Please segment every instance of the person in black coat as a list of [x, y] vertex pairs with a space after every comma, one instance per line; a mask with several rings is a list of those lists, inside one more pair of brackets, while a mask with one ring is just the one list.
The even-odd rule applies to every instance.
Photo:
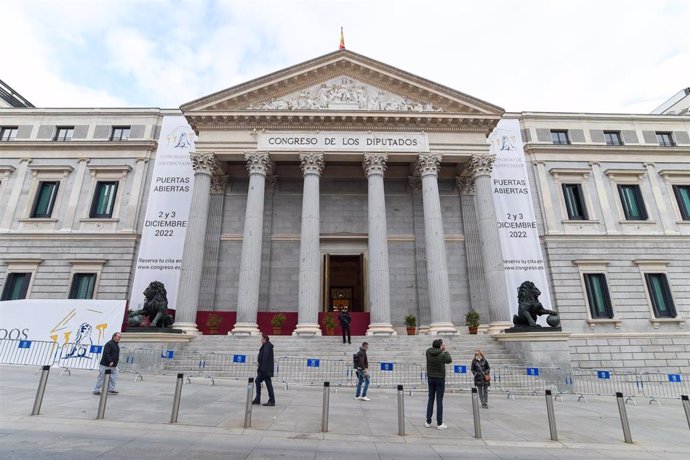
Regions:
[[262, 335], [262, 344], [259, 351], [257, 361], [258, 365], [257, 376], [255, 380], [256, 386], [256, 395], [252, 403], [256, 405], [260, 404], [261, 396], [261, 383], [265, 381], [269, 399], [263, 406], [275, 406], [275, 397], [271, 379], [274, 374], [274, 358], [273, 345], [270, 341], [268, 335]]
[[105, 344], [101, 358], [97, 380], [93, 393], [100, 396], [106, 369], [111, 369], [111, 375], [108, 387], [108, 392], [111, 394], [118, 394], [118, 391], [114, 389], [117, 382], [118, 372], [117, 367], [119, 360], [119, 342], [121, 338], [121, 332], [117, 332], [113, 334], [112, 339]]
[[474, 358], [471, 364], [471, 371], [474, 377], [474, 382], [479, 394], [480, 400], [483, 408], [488, 408], [488, 388], [490, 385], [490, 380], [487, 380], [487, 376], [490, 376], [490, 367], [488, 362], [480, 350], [476, 350]]
[[347, 336], [347, 343], [351, 345], [351, 331], [350, 324], [352, 319], [347, 307], [343, 307], [338, 317], [340, 324], [342, 332], [343, 342], [345, 345], [346, 341], [346, 334]]

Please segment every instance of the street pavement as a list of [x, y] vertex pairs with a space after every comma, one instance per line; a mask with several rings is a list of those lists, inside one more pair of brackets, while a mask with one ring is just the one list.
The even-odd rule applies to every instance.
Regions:
[[439, 430], [425, 427], [426, 392], [416, 389], [404, 392], [405, 436], [398, 435], [398, 396], [396, 390], [376, 388], [373, 381], [369, 391], [370, 401], [354, 400], [354, 388], [330, 387], [328, 433], [322, 433], [323, 385], [286, 387], [275, 381], [276, 407], [252, 406], [251, 428], [244, 428], [247, 381], [216, 379], [212, 386], [207, 379], [198, 377], [183, 385], [177, 424], [170, 424], [177, 375], [145, 375], [137, 382], [132, 374], [120, 374], [117, 395], [108, 395], [104, 418], [96, 419], [100, 397], [92, 394], [97, 372], [81, 370], [61, 374], [61, 368], [51, 368], [39, 416], [31, 416], [40, 377], [40, 367], [0, 366], [0, 459], [6, 459], [254, 459], [272, 458], [317, 459], [442, 459], [468, 458], [583, 459], [690, 459], [690, 429], [680, 400], [661, 400], [661, 406], [640, 400], [626, 406], [633, 443], [625, 443], [615, 397], [589, 396], [586, 402], [578, 402], [574, 394], [554, 402], [558, 441], [551, 441], [544, 396], [515, 396], [514, 400], [494, 391], [489, 395], [489, 408], [480, 410], [482, 439], [475, 438], [471, 396], [469, 392], [445, 393], [444, 420], [449, 429]]

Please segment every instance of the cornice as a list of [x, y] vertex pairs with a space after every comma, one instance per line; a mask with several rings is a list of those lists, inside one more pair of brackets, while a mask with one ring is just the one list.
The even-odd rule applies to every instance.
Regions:
[[15, 140], [10, 142], [0, 142], [0, 151], [47, 150], [54, 151], [77, 150], [103, 150], [112, 151], [114, 150], [127, 151], [144, 149], [149, 150], [154, 150], [159, 146], [157, 142], [153, 140], [117, 142], [107, 140], [101, 141], [85, 141], [73, 140], [64, 142], [52, 141], [54, 140], [38, 141], [33, 140], [29, 141]]
[[566, 145], [550, 144], [546, 143], [542, 144], [529, 143], [524, 146], [525, 153], [555, 153], [564, 154], [571, 153], [575, 154], [580, 153], [591, 153], [595, 152], [600, 154], [605, 153], [615, 154], [636, 153], [663, 155], [668, 155], [670, 154], [684, 156], [690, 155], [690, 146], [662, 147], [658, 145], [637, 145], [607, 146], [603, 144], [572, 144]]
[[642, 121], [655, 122], [661, 122], [666, 124], [673, 123], [682, 124], [690, 122], [690, 116], [680, 115], [637, 114], [611, 113], [579, 113], [557, 112], [521, 112], [518, 114], [505, 114], [512, 118], [518, 118], [523, 122], [535, 120], [535, 121], [552, 120], [569, 120], [581, 122], [585, 122], [589, 120], [598, 121], [633, 121], [638, 122]]

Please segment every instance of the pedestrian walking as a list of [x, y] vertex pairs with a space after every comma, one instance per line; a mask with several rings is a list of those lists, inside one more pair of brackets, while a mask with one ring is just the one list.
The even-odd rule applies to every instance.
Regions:
[[118, 371], [117, 367], [119, 360], [119, 342], [121, 338], [121, 332], [117, 332], [113, 334], [112, 339], [105, 344], [102, 355], [99, 367], [99, 371], [96, 384], [92, 393], [100, 396], [106, 369], [111, 369], [111, 374], [108, 387], [108, 393], [113, 394], [117, 394], [119, 393], [115, 388], [118, 376]]
[[437, 429], [442, 430], [447, 429], [447, 425], [443, 424], [443, 400], [445, 389], [445, 365], [451, 363], [452, 359], [441, 339], [437, 339], [432, 342], [432, 347], [426, 350], [426, 362], [428, 386], [428, 399], [425, 425], [428, 429], [431, 425], [434, 405], [434, 400], [436, 400], [436, 413]]
[[265, 382], [268, 394], [268, 401], [262, 405], [267, 406], [275, 406], [275, 398], [274, 391], [271, 380], [274, 374], [274, 358], [273, 345], [270, 341], [270, 337], [264, 334], [261, 340], [262, 344], [259, 351], [257, 361], [258, 365], [257, 376], [255, 380], [256, 388], [256, 395], [251, 404], [259, 405], [261, 400], [261, 384]]
[[488, 388], [490, 384], [491, 377], [490, 372], [490, 366], [488, 362], [485, 358], [482, 352], [478, 348], [475, 352], [474, 358], [471, 364], [471, 371], [474, 377], [474, 383], [479, 395], [482, 406], [482, 408], [488, 408]]
[[351, 316], [348, 311], [348, 307], [346, 306], [342, 308], [338, 317], [340, 324], [342, 333], [343, 343], [344, 345], [346, 342], [346, 335], [347, 337], [347, 343], [351, 345], [351, 330], [350, 326], [351, 322]]
[[353, 357], [353, 361], [356, 371], [357, 381], [355, 399], [357, 400], [368, 401], [371, 399], [367, 397], [367, 392], [370, 381], [370, 377], [368, 373], [368, 362], [367, 351], [369, 346], [367, 342], [363, 342], [358, 352]]

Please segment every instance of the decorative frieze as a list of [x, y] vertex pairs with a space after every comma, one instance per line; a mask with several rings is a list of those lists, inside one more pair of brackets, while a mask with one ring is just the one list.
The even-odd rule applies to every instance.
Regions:
[[269, 174], [272, 170], [272, 163], [268, 153], [256, 152], [250, 153], [245, 153], [244, 158], [247, 163], [247, 167], [249, 174], [260, 174], [265, 176]]
[[192, 162], [192, 166], [195, 172], [210, 175], [212, 175], [213, 171], [218, 167], [218, 162], [216, 157], [214, 153], [208, 152], [190, 152], [190, 158]]
[[486, 175], [490, 176], [492, 172], [493, 166], [495, 159], [495, 155], [485, 154], [479, 154], [475, 155], [472, 155], [469, 167], [469, 170], [472, 176], [476, 178], [477, 176]]
[[321, 175], [325, 164], [324, 161], [324, 155], [321, 153], [300, 153], [299, 157], [301, 169], [304, 175], [309, 174], [314, 174]]
[[440, 169], [440, 165], [442, 157], [442, 154], [438, 153], [420, 153], [418, 157], [417, 164], [416, 166], [418, 175], [421, 176], [432, 174], [437, 176]]
[[365, 153], [363, 161], [363, 168], [366, 176], [373, 174], [377, 174], [384, 175], [387, 168], [387, 153]]

